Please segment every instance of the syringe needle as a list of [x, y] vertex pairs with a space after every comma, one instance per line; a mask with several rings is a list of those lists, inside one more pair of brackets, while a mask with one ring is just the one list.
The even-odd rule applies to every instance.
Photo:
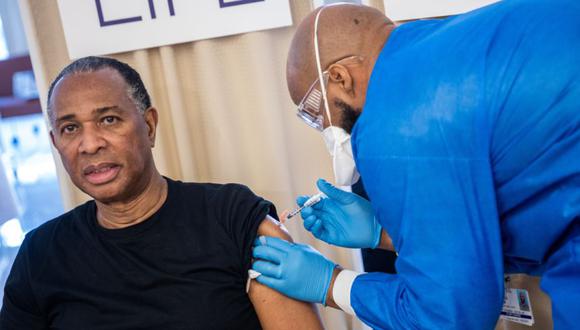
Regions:
[[304, 206], [300, 207], [292, 211], [287, 215], [286, 219], [289, 219], [297, 215], [300, 211], [306, 207], [307, 206]]
[[287, 220], [295, 216], [303, 210], [304, 208], [309, 207], [321, 201], [322, 200], [323, 194], [321, 193], [317, 193], [319, 194], [314, 195], [307, 200], [302, 206], [296, 209], [289, 213], [285, 220]]

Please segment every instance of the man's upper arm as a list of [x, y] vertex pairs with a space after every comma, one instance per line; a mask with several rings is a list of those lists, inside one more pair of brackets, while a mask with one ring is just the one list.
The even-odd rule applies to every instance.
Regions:
[[[258, 283], [257, 281], [252, 281], [250, 286], [249, 295], [263, 328], [266, 329], [322, 329], [323, 327], [315, 305], [294, 300], [276, 291]], [[277, 237], [290, 241], [293, 240], [283, 225], [269, 216], [267, 216], [258, 227], [258, 235]]]

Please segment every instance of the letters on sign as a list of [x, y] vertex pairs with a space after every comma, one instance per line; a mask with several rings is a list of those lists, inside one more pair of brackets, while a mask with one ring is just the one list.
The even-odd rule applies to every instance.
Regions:
[[292, 25], [289, 0], [57, 0], [70, 58], [94, 55], [102, 55], [224, 36]]
[[[137, 16], [107, 21], [105, 20], [102, 7], [101, 0], [95, 0], [96, 7], [97, 13], [99, 20], [100, 26], [103, 27], [113, 25], [129, 23], [133, 22], [142, 21], [142, 16]], [[157, 18], [155, 7], [154, 0], [147, 0], [150, 13], [152, 20]], [[168, 0], [168, 5], [170, 17], [175, 15], [173, 0]], [[219, 1], [222, 2], [222, 0]]]
[[265, 0], [219, 0], [220, 8], [221, 8], [240, 5], [257, 2], [263, 1]]

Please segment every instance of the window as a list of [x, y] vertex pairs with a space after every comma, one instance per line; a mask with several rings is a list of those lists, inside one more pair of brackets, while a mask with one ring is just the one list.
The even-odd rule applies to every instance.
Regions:
[[2, 18], [0, 15], [0, 60], [2, 60], [8, 58], [9, 55], [6, 43], [5, 34], [4, 34]]
[[0, 171], [0, 191], [2, 196], [0, 204], [0, 287], [0, 303], [2, 298], [4, 285], [17, 252], [26, 232], [59, 215], [64, 211], [60, 195], [55, 166], [50, 146], [49, 137], [42, 114], [32, 114], [23, 116], [16, 116], [0, 120]]

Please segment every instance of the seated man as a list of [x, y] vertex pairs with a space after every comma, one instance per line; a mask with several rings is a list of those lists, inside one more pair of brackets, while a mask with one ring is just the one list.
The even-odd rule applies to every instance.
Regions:
[[269, 214], [276, 215], [272, 204], [256, 196], [245, 186], [233, 184], [229, 185], [185, 183], [162, 177], [156, 169], [151, 150], [154, 145], [158, 115], [138, 74], [126, 64], [109, 58], [89, 57], [75, 61], [63, 70], [50, 87], [47, 100], [52, 140], [73, 183], [94, 199], [30, 232], [21, 247], [6, 284], [3, 306], [0, 315], [1, 329], [210, 329], [322, 329], [317, 312], [312, 305], [292, 300], [256, 282], [246, 294], [247, 273], [251, 266], [251, 248], [256, 235], [278, 236], [290, 240], [289, 236]]

